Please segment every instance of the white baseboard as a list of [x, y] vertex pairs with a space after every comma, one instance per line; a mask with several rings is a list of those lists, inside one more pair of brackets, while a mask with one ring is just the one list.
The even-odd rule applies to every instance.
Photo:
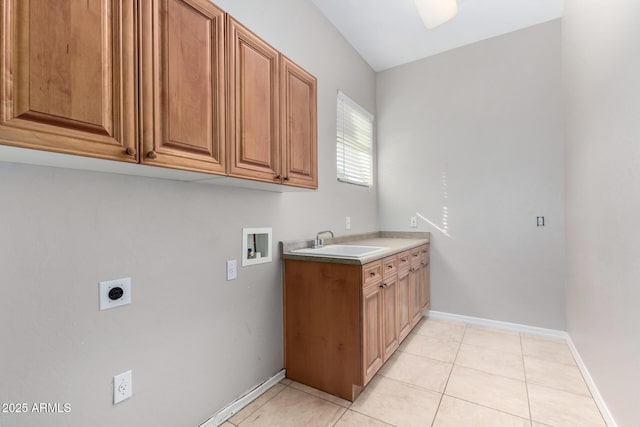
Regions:
[[542, 328], [506, 322], [492, 320], [455, 314], [430, 310], [426, 314], [427, 317], [455, 321], [484, 326], [547, 337], [565, 339], [572, 353], [580, 371], [603, 418], [608, 427], [618, 427], [616, 422], [608, 408], [571, 338], [569, 334], [565, 331]]
[[567, 339], [568, 335], [565, 331], [536, 327], [520, 324], [506, 322], [467, 316], [430, 310], [426, 314], [427, 317], [463, 322], [472, 324], [525, 333], [553, 338]]
[[222, 424], [269, 389], [285, 378], [285, 370], [283, 369], [271, 377], [231, 403], [217, 412], [209, 419], [200, 425], [199, 427], [216, 427]]
[[608, 427], [617, 427], [617, 424], [610, 411], [603, 399], [595, 383], [581, 357], [570, 336], [568, 334], [567, 338], [567, 342], [577, 364], [599, 410], [604, 420]]

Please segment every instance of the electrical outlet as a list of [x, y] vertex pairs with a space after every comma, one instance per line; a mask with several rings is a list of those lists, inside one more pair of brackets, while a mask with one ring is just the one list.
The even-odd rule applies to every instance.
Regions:
[[538, 227], [542, 227], [545, 226], [545, 221], [544, 216], [538, 216], [537, 219], [537, 225]]
[[132, 397], [132, 371], [130, 370], [121, 374], [114, 376], [114, 404], [116, 404], [131, 397]]
[[410, 217], [410, 226], [413, 228], [417, 228], [417, 217]]
[[351, 220], [350, 216], [346, 216], [345, 226], [346, 230], [350, 230], [351, 228]]
[[236, 260], [229, 260], [226, 262], [227, 272], [227, 281], [234, 280], [237, 278], [237, 264]]
[[131, 304], [131, 278], [123, 278], [114, 280], [99, 282], [99, 308], [102, 310], [113, 308], [124, 305]]

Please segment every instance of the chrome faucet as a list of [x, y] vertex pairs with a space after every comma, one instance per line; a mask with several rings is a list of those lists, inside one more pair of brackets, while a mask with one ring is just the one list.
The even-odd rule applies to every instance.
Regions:
[[322, 248], [324, 245], [324, 240], [319, 237], [321, 234], [330, 233], [332, 238], [334, 238], [334, 233], [330, 230], [325, 230], [317, 233], [316, 238], [313, 243], [313, 248]]

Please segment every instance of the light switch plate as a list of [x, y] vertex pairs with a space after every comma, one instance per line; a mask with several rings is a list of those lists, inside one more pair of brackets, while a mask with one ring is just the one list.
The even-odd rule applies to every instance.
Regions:
[[237, 264], [236, 260], [228, 260], [227, 262], [226, 260], [227, 274], [227, 279], [228, 281], [237, 279]]
[[[99, 282], [99, 304], [100, 310], [103, 310], [113, 308], [124, 305], [131, 304], [131, 278], [123, 278], [114, 280]], [[119, 298], [115, 299], [110, 298], [109, 292], [115, 288], [122, 288], [122, 294]]]

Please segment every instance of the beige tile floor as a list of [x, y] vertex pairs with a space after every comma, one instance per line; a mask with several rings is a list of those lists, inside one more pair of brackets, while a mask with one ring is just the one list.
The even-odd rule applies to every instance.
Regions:
[[321, 426], [380, 426], [489, 427], [516, 426], [521, 427], [606, 426], [595, 404], [565, 341], [502, 330], [429, 318], [424, 318], [353, 403], [287, 379], [273, 387], [225, 423], [223, 427], [240, 426], [306, 427]]

